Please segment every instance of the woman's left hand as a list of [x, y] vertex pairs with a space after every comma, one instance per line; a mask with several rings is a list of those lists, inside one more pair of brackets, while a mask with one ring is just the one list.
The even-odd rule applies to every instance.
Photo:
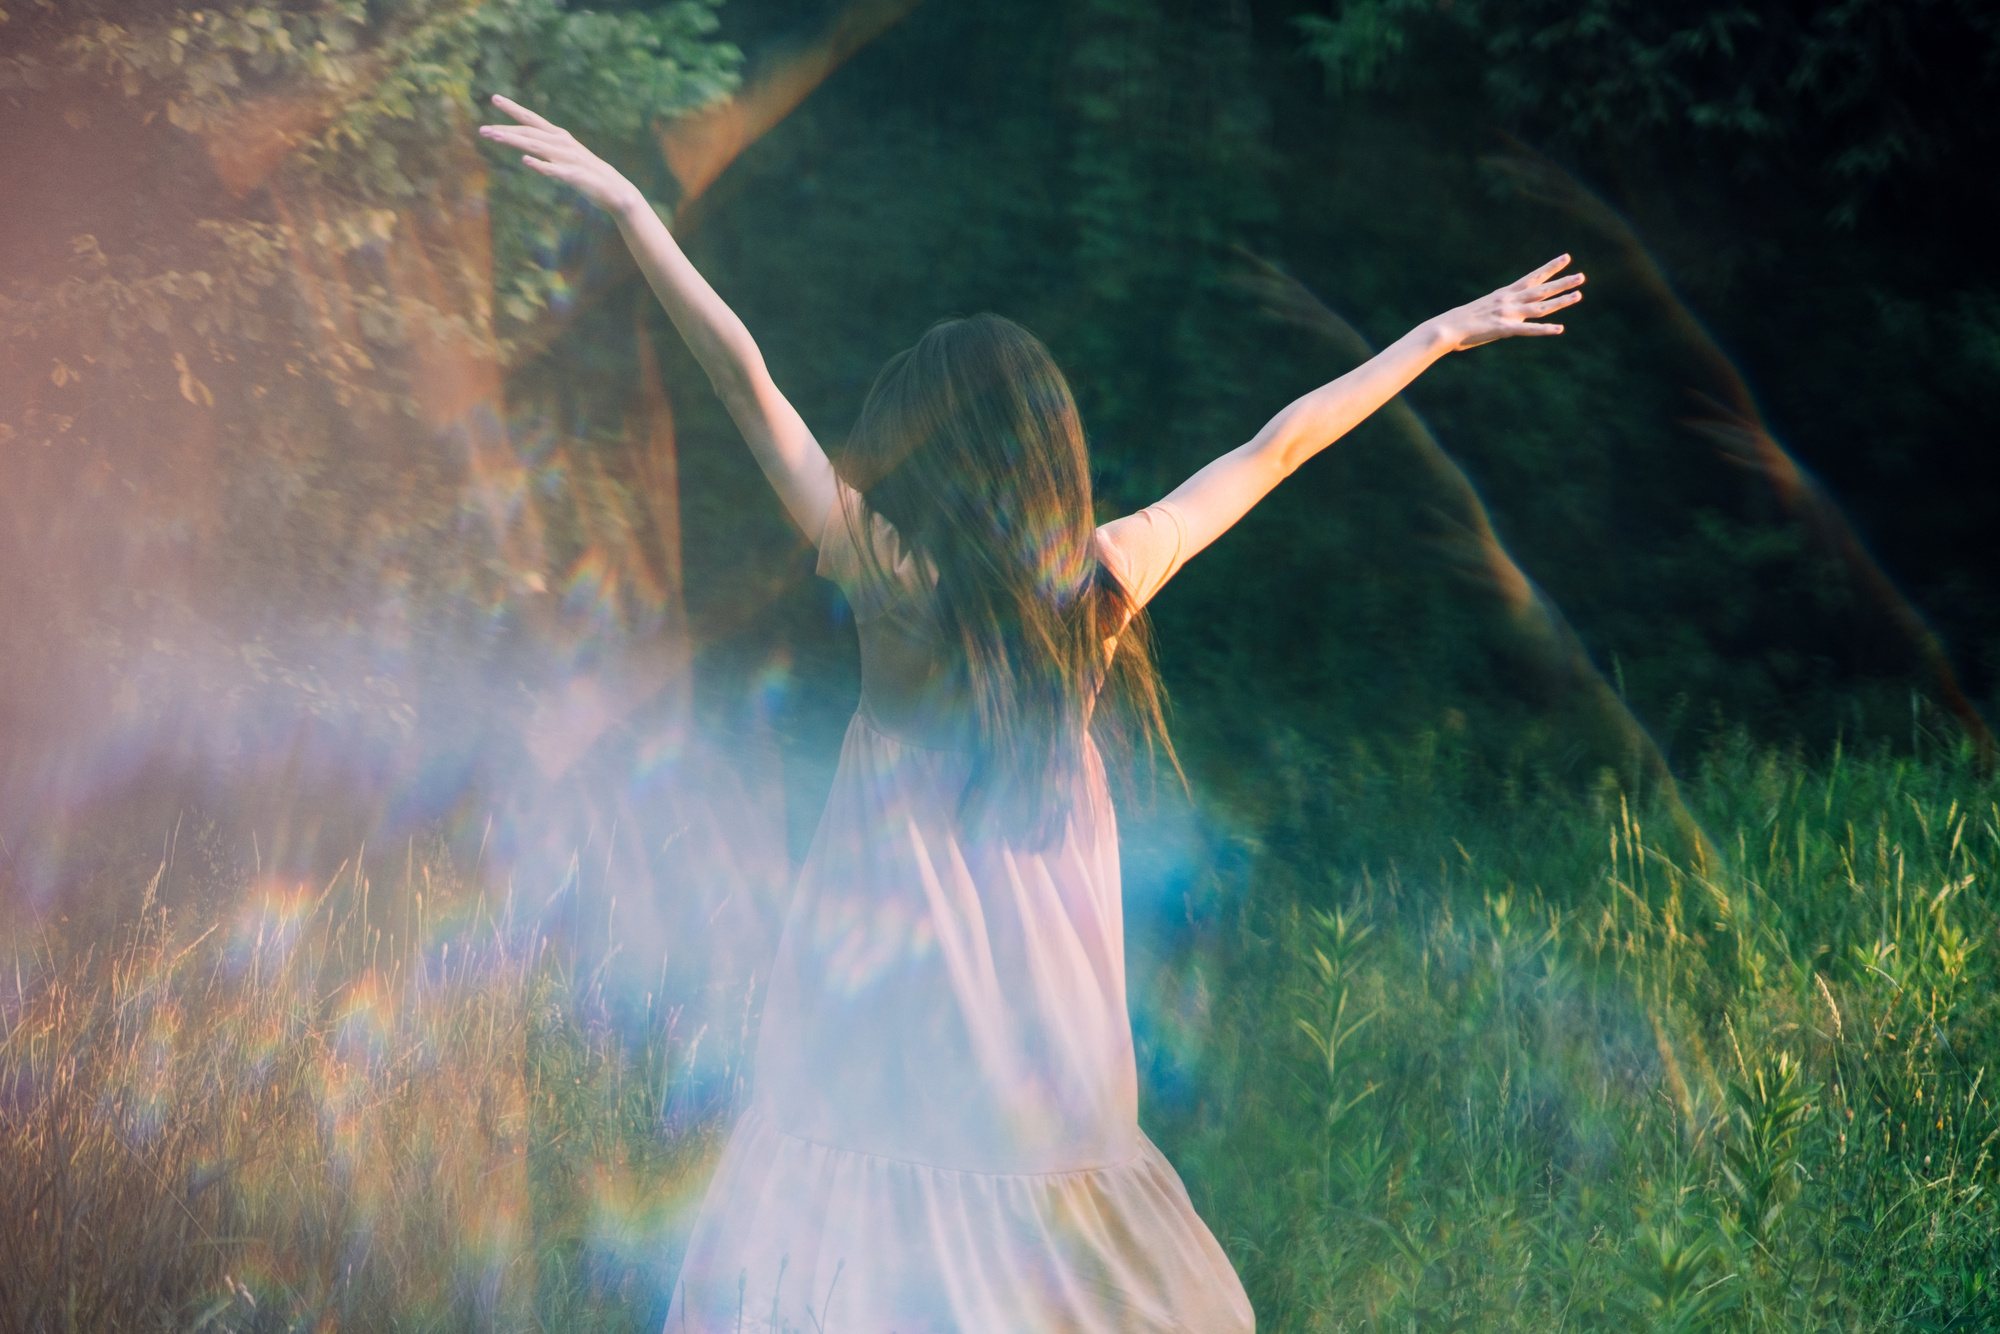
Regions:
[[596, 205], [614, 213], [643, 201], [637, 189], [623, 175], [576, 140], [573, 135], [536, 113], [496, 93], [491, 99], [494, 106], [520, 124], [512, 126], [496, 125], [481, 126], [479, 134], [487, 140], [524, 151], [523, 163], [539, 174], [575, 188]]
[[1581, 301], [1584, 273], [1553, 277], [1572, 262], [1565, 253], [1513, 283], [1438, 317], [1432, 323], [1450, 351], [1458, 351], [1508, 337], [1556, 335], [1563, 333], [1563, 324], [1536, 322], [1544, 316]]

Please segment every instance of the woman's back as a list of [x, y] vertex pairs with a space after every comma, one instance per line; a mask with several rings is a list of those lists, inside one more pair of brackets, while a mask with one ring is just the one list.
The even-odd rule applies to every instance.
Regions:
[[[818, 574], [842, 586], [858, 626], [862, 660], [861, 710], [882, 731], [925, 747], [971, 752], [979, 742], [974, 697], [956, 649], [943, 632], [932, 595], [939, 580], [935, 563], [913, 548], [884, 517], [869, 510], [859, 494], [844, 485], [821, 538]], [[1177, 507], [1164, 502], [1096, 529], [1094, 555], [1119, 585], [1126, 614], [1136, 613], [1183, 564], [1186, 550], [1185, 524]], [[1117, 649], [1115, 636], [1106, 640], [1107, 657]]]
[[[865, 685], [773, 968], [760, 1027], [752, 1105], [733, 1136], [683, 1271], [682, 1309], [727, 1329], [744, 1275], [752, 1311], [773, 1300], [756, 1289], [790, 1271], [799, 1302], [838, 1283], [843, 1329], [1247, 1330], [1250, 1312], [1225, 1255], [1195, 1214], [1177, 1177], [1137, 1126], [1137, 1084], [1125, 994], [1117, 830], [1101, 763], [1080, 729], [1061, 838], [1029, 848], [985, 822], [969, 828], [959, 803], [974, 768], [968, 698], [937, 625], [936, 572], [845, 487], [822, 533], [819, 569], [843, 587], [861, 631]], [[1177, 564], [1177, 517], [1169, 507], [1100, 529], [1099, 551], [1127, 589], [1151, 591]]]
[[[759, 1054], [758, 1100], [778, 1122], [808, 1137], [987, 1171], [1051, 1171], [1130, 1155], [1136, 1108], [1123, 982], [1116, 823], [1096, 749], [1081, 730], [1066, 742], [1081, 749], [1061, 838], [1034, 848], [961, 814], [960, 800], [974, 768], [976, 736], [962, 674], [938, 628], [934, 569], [846, 487], [822, 533], [818, 570], [841, 586], [859, 626], [864, 687], [825, 814], [801, 876], [800, 907], [776, 967]], [[1149, 594], [1177, 564], [1177, 514], [1158, 507], [1100, 530], [1098, 543], [1114, 576]], [[858, 1058], [856, 1036], [877, 1034], [877, 1050]]]
[[714, 385], [794, 522], [820, 540], [821, 571], [842, 583], [861, 629], [865, 687], [773, 966], [760, 1030], [754, 1104], [733, 1129], [692, 1235], [667, 1328], [737, 1331], [767, 1309], [772, 1327], [982, 1334], [1022, 1331], [1249, 1331], [1254, 1320], [1240, 1283], [1167, 1162], [1140, 1132], [1124, 976], [1116, 826], [1088, 722], [1108, 679], [1162, 738], [1157, 692], [1127, 622], [1179, 565], [1230, 527], [1278, 483], [1447, 353], [1508, 336], [1562, 332], [1532, 320], [1576, 302], [1581, 275], [1555, 279], [1568, 256], [1415, 329], [1363, 366], [1295, 400], [1246, 444], [1212, 461], [1158, 506], [1092, 531], [1088, 459], [1072, 395], [1045, 347], [1015, 324], [991, 315], [944, 323], [886, 365], [864, 407], [849, 457], [869, 500], [845, 487], [737, 318], [687, 261], [651, 206], [619, 173], [531, 110], [494, 98], [519, 125], [483, 127], [486, 138], [525, 151], [530, 169], [574, 186], [615, 215], [641, 269]]

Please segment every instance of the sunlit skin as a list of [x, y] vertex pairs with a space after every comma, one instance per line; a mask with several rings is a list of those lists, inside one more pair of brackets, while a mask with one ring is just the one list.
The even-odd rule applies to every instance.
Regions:
[[[1720, 853], [1679, 795], [1679, 785], [1656, 742], [1598, 670], [1564, 613], [1516, 562], [1500, 540], [1477, 489], [1406, 400], [1398, 399], [1383, 408], [1389, 423], [1408, 442], [1442, 492], [1447, 511], [1439, 514], [1444, 530], [1436, 541], [1446, 558], [1464, 577], [1500, 602], [1513, 633], [1512, 646], [1539, 677], [1549, 698], [1580, 706], [1599, 726], [1620, 763], [1635, 764], [1647, 785], [1665, 805], [1677, 829], [1703, 865], [1720, 866]], [[1269, 315], [1315, 332], [1348, 355], [1365, 361], [1374, 351], [1363, 335], [1295, 278], [1276, 265], [1244, 251], [1249, 268], [1235, 283], [1259, 300]]]
[[[556, 438], [544, 468], [523, 467], [515, 444], [534, 435], [536, 407], [513, 373], [536, 359], [602, 295], [606, 280], [586, 269], [568, 294], [503, 343], [493, 338], [493, 246], [485, 209], [487, 165], [467, 137], [440, 192], [381, 211], [386, 221], [370, 252], [382, 260], [386, 288], [404, 314], [407, 339], [399, 353], [425, 425], [452, 434], [472, 472], [467, 497], [502, 550], [510, 585], [491, 613], [532, 626], [536, 642], [576, 658], [557, 684], [531, 694], [521, 732], [541, 782], [560, 778], [621, 722], [683, 680], [690, 643], [676, 574], [678, 510], [672, 495], [672, 417], [663, 394], [645, 388], [631, 415], [647, 424], [633, 452], [651, 480], [640, 495], [656, 544], [639, 540], [592, 458]], [[311, 310], [313, 344], [322, 356], [345, 367], [365, 362], [369, 342], [357, 326], [357, 294], [369, 281], [350, 270], [350, 252], [323, 239], [343, 206], [295, 157], [353, 104], [372, 96], [392, 64], [371, 50], [346, 57], [341, 77], [271, 88], [197, 129], [219, 182], [232, 196], [266, 201], [289, 242], [280, 249], [297, 293]], [[677, 184], [681, 227], [692, 225], [691, 204], [741, 152], [789, 114], [829, 73], [907, 14], [915, 0], [849, 0], [814, 39], [759, 67], [758, 76], [724, 100], [655, 124], [653, 132]], [[550, 512], [594, 490], [577, 511], [586, 549], [567, 569], [546, 538]], [[535, 490], [533, 473], [568, 474], [560, 496]], [[211, 391], [196, 375], [183, 373], [188, 403]], [[382, 525], [385, 547], [404, 535], [393, 525]], [[195, 414], [193, 430], [208, 430], [213, 416]], [[639, 632], [610, 622], [628, 614]], [[194, 495], [221, 494], [219, 481]]]
[[[574, 188], [612, 215], [655, 292], [702, 365], [799, 530], [816, 538], [833, 496], [833, 471], [816, 439], [773, 381], [749, 332], [699, 275], [638, 189], [566, 131], [507, 98], [494, 97], [493, 104], [520, 124], [482, 127], [481, 134], [492, 142], [522, 150], [524, 166]], [[1208, 545], [1301, 464], [1381, 406], [1442, 355], [1506, 337], [1560, 335], [1563, 326], [1545, 318], [1580, 300], [1584, 274], [1556, 276], [1569, 260], [1563, 255], [1508, 286], [1419, 326], [1369, 363], [1292, 403], [1246, 444], [1203, 469], [1169, 497], [1191, 517], [1190, 554]], [[585, 725], [572, 745], [559, 743], [541, 718], [534, 730], [534, 748], [547, 770], [560, 770], [595, 732]], [[949, 716], [934, 720], [940, 730], [950, 729]]]
[[1069, 389], [1034, 336], [995, 315], [943, 323], [890, 363], [870, 394], [842, 477], [772, 377], [751, 334], [695, 269], [639, 189], [559, 126], [501, 96], [493, 104], [517, 123], [479, 132], [612, 215], [646, 278], [722, 400], [794, 524], [820, 547], [819, 570], [846, 593], [863, 642], [863, 695], [770, 972], [755, 1062], [754, 1099], [738, 1119], [697, 1219], [669, 1316], [714, 1329], [742, 1316], [742, 1286], [771, 1287], [775, 1323], [787, 1274], [827, 1312], [841, 1283], [849, 1321], [988, 1329], [1180, 1327], [1246, 1331], [1255, 1324], [1243, 1286], [1173, 1170], [1137, 1125], [1137, 1083], [1127, 1005], [1117, 835], [1101, 760], [1083, 729], [1098, 699], [1106, 663], [1146, 672], [1138, 614], [1155, 591], [1285, 479], [1446, 355], [1510, 337], [1560, 334], [1550, 316], [1580, 301], [1583, 279], [1562, 255], [1499, 290], [1424, 322], [1361, 367], [1289, 403], [1246, 443], [1216, 458], [1152, 507], [1093, 529], [1082, 435]]
[[[781, 1027], [873, 1139], [816, 1142], [969, 1175], [1035, 1174], [916, 1152], [906, 1126], [950, 1121], [997, 1151], [1025, 1125], [1058, 1143], [1076, 1102], [1047, 1066], [1092, 1067], [1132, 1028], [1133, 1097], [1269, 1327], [1467, 1323], [1527, 1329], [1976, 1323], [1989, 1306], [1999, 1008], [2000, 844], [1991, 787], [1954, 748], [1870, 736], [1887, 675], [1784, 632], [1865, 630], [1837, 594], [1856, 533], [1624, 220], [1602, 206], [1497, 217], [1458, 197], [1467, 145], [1401, 116], [1356, 118], [1280, 67], [1301, 36], [1222, 6], [953, 7], [847, 0], [728, 18], [726, 0], [612, 10], [515, 0], [227, 7], [231, 25], [346, 23], [354, 41], [311, 67], [197, 41], [186, 67], [242, 80], [207, 90], [160, 67], [184, 5], [27, 7], [0, 5], [0, 80], [31, 153], [0, 293], [17, 344], [0, 410], [14, 637], [0, 682], [0, 1327], [658, 1329], [718, 1156], [742, 1114], [784, 919], [858, 683], [883, 680], [854, 596], [809, 579], [827, 460], [840, 513], [881, 478], [830, 433], [883, 333], [980, 300], [1033, 311], [1091, 363], [1100, 509], [1013, 505], [1003, 517], [1051, 605], [1125, 576], [1071, 537], [1167, 490], [1207, 545], [1294, 471], [1311, 472], [1158, 612], [1186, 728], [1186, 791], [1104, 747], [1119, 803], [1101, 915], [1053, 979], [1006, 967], [1009, 926], [1060, 932], [1070, 884], [1010, 883], [1031, 909], [995, 931], [940, 857], [925, 897], [850, 876], [799, 915], [817, 1025]], [[1110, 1331], [1074, 1322], [854, 1321], [833, 1246], [721, 1276], [737, 1309], [682, 1305], [666, 1329]], [[1577, 222], [1601, 245], [1666, 326], [1580, 326], [1588, 346], [1492, 349], [1425, 386], [1460, 410], [1425, 427], [1414, 382], [1448, 351], [1560, 332], [1583, 276], [1550, 266], [1484, 297], [1486, 336], [1456, 300], [1571, 238]], [[1239, 233], [1337, 279], [1339, 232], [1363, 246], [1384, 355], [1295, 281], [1261, 294], [1317, 335], [1270, 327], [1181, 260]], [[1004, 1078], [963, 1118], [936, 1096], [952, 1072], [854, 1018], [938, 1010], [912, 975], [941, 959], [984, 1004], [964, 1045]], [[783, 531], [626, 268], [629, 253], [712, 377], [805, 544]], [[1773, 680], [1853, 705], [1855, 735], [1765, 749]], [[897, 795], [959, 791], [958, 734], [880, 708], [886, 733], [938, 740], [905, 753]], [[1642, 202], [1703, 190], [1674, 139], [1635, 178], [1602, 155], [1616, 130], [1568, 152]], [[828, 812], [842, 849], [913, 843], [912, 803]], [[1763, 338], [1773, 401], [1828, 403], [1803, 341]], [[1889, 364], [1890, 398], [1851, 406], [1949, 429], [1955, 404]], [[1916, 290], [1886, 314], [1906, 347], [1979, 324]], [[1613, 677], [1535, 580], [1550, 576], [1596, 631], [1645, 643]], [[1683, 338], [1709, 422], [1653, 422]], [[1116, 1006], [1021, 1014], [1083, 973], [1131, 984]], [[1696, 197], [1688, 253], [1756, 256]], [[1454, 455], [1485, 437], [1504, 493], [1491, 514]], [[1682, 683], [1674, 769], [1637, 719]], [[1115, 1230], [1081, 1187], [1048, 1241]], [[1856, 248], [1785, 244], [1829, 292]], [[1833, 339], [1835, 391], [1870, 384], [1861, 338]], [[809, 98], [854, 45], [913, 12], [908, 29]], [[1747, 293], [1758, 332], [1813, 319]], [[1138, 1317], [1117, 1329], [1242, 1331], [1235, 1323]], [[512, 34], [561, 11], [578, 19], [560, 44]], [[1132, 661], [1144, 620], [1103, 640], [1100, 660]], [[1675, 497], [1653, 526], [1591, 521]], [[1588, 547], [1591, 560], [1543, 571], [1531, 550]], [[497, 86], [584, 139], [485, 99]], [[811, 1192], [772, 1190], [772, 1212], [812, 1210]], [[592, 44], [636, 15], [629, 55]]]
[[[572, 187], [612, 216], [657, 296], [709, 378], [795, 524], [814, 536], [833, 504], [836, 477], [823, 449], [773, 380], [749, 331], [698, 273], [637, 187], [563, 129], [526, 107], [496, 94], [492, 104], [519, 123], [481, 128], [483, 138], [522, 151], [524, 167]], [[1168, 496], [1191, 516], [1190, 545], [1196, 551], [1209, 544], [1294, 471], [1375, 411], [1442, 357], [1505, 338], [1560, 335], [1565, 327], [1545, 318], [1582, 300], [1583, 273], [1562, 274], [1571, 257], [1564, 253], [1502, 288], [1423, 322], [1362, 366], [1302, 396], [1275, 415], [1253, 438], [1196, 473]]]

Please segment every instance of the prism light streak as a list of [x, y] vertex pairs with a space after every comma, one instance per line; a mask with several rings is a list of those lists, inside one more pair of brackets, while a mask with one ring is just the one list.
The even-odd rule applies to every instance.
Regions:
[[1845, 568], [1852, 583], [1905, 642], [1933, 684], [1938, 697], [1972, 742], [1983, 770], [1990, 774], [2000, 762], [2000, 742], [1964, 689], [1949, 654], [1930, 623], [1874, 557], [1835, 498], [1779, 440], [1766, 420], [1743, 373], [1675, 288], [1661, 262], [1641, 238], [1633, 223], [1551, 160], [1512, 139], [1508, 151], [1484, 159], [1523, 196], [1559, 209], [1613, 241], [1634, 277], [1684, 343], [1697, 355], [1723, 401], [1698, 396], [1709, 415], [1686, 424], [1719, 445], [1724, 460], [1761, 474], [1785, 509]]

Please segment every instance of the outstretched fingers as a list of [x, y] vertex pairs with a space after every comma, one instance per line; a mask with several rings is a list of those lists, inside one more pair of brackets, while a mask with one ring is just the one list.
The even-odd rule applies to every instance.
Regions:
[[496, 93], [491, 98], [492, 104], [503, 112], [522, 124], [546, 131], [556, 131], [558, 127], [537, 113], [519, 104], [504, 96]]
[[566, 133], [544, 121], [543, 126], [482, 126], [479, 131], [482, 138], [502, 146], [522, 151], [524, 164], [545, 174], [572, 141]]
[[1520, 300], [1518, 334], [1532, 336], [1548, 336], [1562, 333], [1565, 327], [1559, 323], [1537, 323], [1539, 318], [1580, 302], [1583, 296], [1579, 289], [1585, 281], [1584, 273], [1568, 274], [1549, 282], [1550, 275], [1567, 266], [1571, 257], [1564, 255], [1526, 276], [1517, 286], [1517, 295]]
[[519, 123], [482, 125], [477, 133], [486, 141], [520, 152], [522, 165], [541, 176], [576, 189], [599, 208], [620, 209], [637, 195], [635, 190], [617, 170], [599, 158], [566, 129], [501, 95], [491, 98], [495, 107]]
[[1541, 301], [1578, 288], [1585, 282], [1585, 275], [1580, 272], [1566, 275], [1558, 279], [1528, 288], [1520, 294], [1529, 301]]
[[1535, 316], [1544, 315], [1579, 302], [1582, 298], [1582, 292], [1571, 291], [1565, 294], [1530, 302], [1524, 307], [1526, 315]]
[[1548, 336], [1563, 333], [1563, 324], [1536, 321], [1582, 300], [1583, 273], [1555, 276], [1570, 264], [1571, 256], [1563, 254], [1527, 274], [1519, 280], [1440, 317], [1440, 330], [1455, 351], [1514, 336]]
[[516, 148], [546, 158], [553, 158], [569, 142], [550, 134], [533, 130], [517, 130], [511, 126], [480, 126], [480, 137], [504, 148]]
[[1572, 256], [1566, 253], [1560, 255], [1524, 276], [1513, 285], [1518, 289], [1542, 284], [1570, 264]]
[[546, 175], [553, 165], [548, 159], [551, 155], [549, 143], [536, 141], [523, 132], [502, 127], [481, 127], [480, 136], [502, 146], [524, 151], [521, 159], [524, 165]]
[[523, 159], [528, 165], [541, 170], [563, 149], [574, 142], [573, 136], [541, 115], [496, 93], [491, 100], [496, 107], [520, 123], [516, 125], [490, 125], [480, 127], [479, 133], [484, 139], [534, 155]]

